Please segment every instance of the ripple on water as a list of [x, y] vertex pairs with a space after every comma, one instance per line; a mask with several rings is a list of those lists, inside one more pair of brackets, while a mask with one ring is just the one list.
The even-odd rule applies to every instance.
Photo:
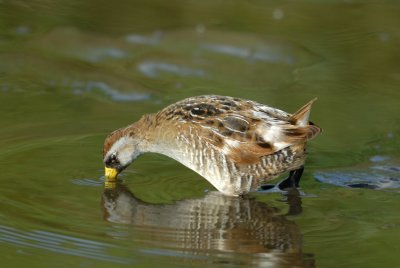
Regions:
[[87, 60], [94, 63], [99, 62], [106, 59], [121, 59], [127, 57], [127, 53], [124, 51], [120, 49], [109, 47], [107, 48], [92, 48], [87, 51], [82, 57]]
[[105, 82], [97, 81], [73, 81], [71, 82], [64, 82], [64, 86], [71, 87], [73, 94], [77, 95], [81, 95], [86, 93], [97, 92], [105, 95], [109, 97], [113, 100], [122, 102], [137, 101], [142, 101], [150, 99], [150, 93], [128, 92], [123, 92], [113, 88]]
[[3, 225], [0, 225], [0, 242], [24, 247], [36, 248], [53, 252], [104, 261], [118, 263], [128, 263], [132, 261], [125, 258], [109, 255], [107, 251], [117, 246], [111, 244], [85, 239], [59, 234], [52, 232], [40, 230], [31, 230], [27, 231], [18, 229]]
[[104, 178], [102, 177], [98, 179], [86, 178], [76, 179], [72, 179], [71, 181], [72, 183], [77, 185], [84, 186], [98, 187], [102, 187], [104, 184]]
[[156, 31], [150, 36], [141, 35], [132, 33], [132, 34], [127, 35], [125, 38], [126, 42], [134, 44], [148, 45], [152, 45], [153, 46], [157, 45], [161, 42], [163, 35], [164, 34], [160, 31]]
[[15, 28], [15, 33], [20, 36], [28, 36], [32, 31], [30, 27], [26, 25], [21, 25]]
[[280, 52], [276, 48], [267, 46], [262, 47], [258, 48], [244, 47], [239, 47], [231, 45], [219, 44], [203, 44], [201, 47], [206, 50], [217, 53], [223, 54], [253, 61], [263, 61], [273, 63], [283, 63], [291, 65], [295, 62], [295, 57], [285, 53]]
[[142, 73], [148, 77], [153, 78], [157, 77], [161, 73], [167, 73], [172, 74], [183, 77], [191, 76], [198, 77], [202, 77], [206, 74], [205, 73], [202, 69], [195, 69], [184, 66], [169, 63], [154, 61], [144, 61], [138, 65], [138, 70]]

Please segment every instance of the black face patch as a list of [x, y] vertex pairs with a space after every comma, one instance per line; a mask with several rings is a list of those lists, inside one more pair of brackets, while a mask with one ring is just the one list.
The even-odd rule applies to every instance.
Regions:
[[111, 154], [105, 161], [104, 163], [106, 167], [110, 168], [114, 168], [118, 169], [120, 167], [120, 163], [116, 155], [117, 154]]

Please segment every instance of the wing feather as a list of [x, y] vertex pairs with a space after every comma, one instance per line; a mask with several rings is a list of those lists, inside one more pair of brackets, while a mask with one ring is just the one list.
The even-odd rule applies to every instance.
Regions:
[[272, 154], [287, 147], [296, 144], [303, 143], [319, 134], [322, 130], [313, 124], [308, 122], [308, 118], [313, 100], [308, 103], [297, 112], [292, 115], [278, 109], [273, 108], [251, 101], [222, 96], [213, 96], [203, 96], [187, 99], [171, 107], [163, 112], [170, 116], [179, 115], [181, 122], [194, 124], [201, 127], [206, 134], [199, 137], [221, 150], [238, 164], [251, 164], [259, 161], [260, 157]]

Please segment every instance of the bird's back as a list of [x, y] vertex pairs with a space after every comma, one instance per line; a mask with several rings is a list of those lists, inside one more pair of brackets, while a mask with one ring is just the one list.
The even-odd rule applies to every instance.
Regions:
[[167, 137], [164, 144], [169, 144], [159, 151], [177, 160], [202, 175], [220, 191], [229, 195], [239, 195], [255, 189], [286, 171], [295, 169], [304, 164], [305, 155], [304, 150], [306, 141], [316, 136], [322, 130], [308, 121], [309, 112], [313, 101], [309, 102], [293, 115], [280, 110], [252, 101], [223, 96], [207, 95], [185, 99], [167, 107], [154, 116], [163, 136]]

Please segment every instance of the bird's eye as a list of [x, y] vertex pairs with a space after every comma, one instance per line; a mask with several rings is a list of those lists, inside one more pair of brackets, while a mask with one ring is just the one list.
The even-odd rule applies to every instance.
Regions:
[[115, 152], [111, 154], [110, 154], [105, 161], [106, 162], [104, 162], [107, 167], [111, 167], [115, 166], [119, 164], [119, 162], [117, 158], [117, 154]]

